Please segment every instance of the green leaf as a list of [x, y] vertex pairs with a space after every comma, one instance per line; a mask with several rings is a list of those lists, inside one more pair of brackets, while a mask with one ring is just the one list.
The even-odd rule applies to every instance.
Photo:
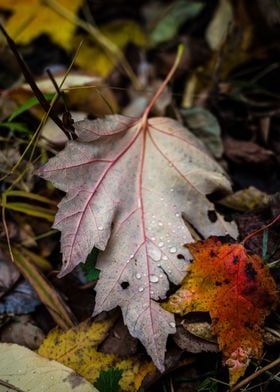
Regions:
[[209, 111], [199, 107], [195, 108], [187, 109], [182, 109], [181, 113], [183, 117], [184, 124], [200, 139], [202, 140], [209, 150], [216, 158], [220, 158], [223, 153], [223, 145], [221, 137], [221, 130], [218, 122], [214, 115]]
[[95, 248], [94, 248], [87, 258], [85, 264], [81, 264], [81, 267], [83, 271], [87, 282], [93, 281], [98, 279], [99, 278], [100, 270], [96, 268], [95, 269], [96, 258], [97, 260], [98, 250]]
[[122, 370], [115, 368], [110, 368], [109, 370], [105, 371], [101, 371], [99, 376], [94, 385], [99, 391], [100, 392], [118, 392], [119, 390], [119, 382], [121, 378], [122, 374]]
[[14, 122], [1, 122], [0, 125], [0, 127], [4, 127], [9, 129], [13, 131], [18, 131], [26, 133], [30, 133], [30, 132], [26, 124], [22, 123]]
[[175, 36], [182, 25], [188, 20], [193, 18], [197, 16], [203, 8], [205, 4], [201, 2], [190, 1], [182, 0], [177, 0], [163, 11], [163, 15], [150, 34], [150, 39], [154, 44], [158, 44], [170, 40]]
[[[8, 119], [8, 122], [10, 122], [15, 118], [24, 112], [28, 110], [39, 103], [39, 102], [36, 96], [32, 97], [25, 102], [18, 108], [12, 113]], [[47, 100], [51, 100], [54, 97], [55, 93], [47, 93], [43, 95]]]

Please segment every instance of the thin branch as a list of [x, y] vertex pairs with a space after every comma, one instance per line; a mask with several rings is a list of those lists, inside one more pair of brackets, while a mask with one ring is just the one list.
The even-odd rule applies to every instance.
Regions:
[[[0, 23], [0, 29], [5, 37], [7, 41], [9, 47], [13, 53], [17, 61], [26, 80], [29, 84], [34, 94], [37, 98], [40, 104], [47, 113], [50, 109], [50, 105], [37, 85], [27, 65], [19, 53], [15, 43], [12, 39], [8, 34], [2, 25]], [[50, 111], [49, 115], [52, 119], [63, 132], [70, 141], [71, 137], [69, 133], [65, 128], [63, 123], [58, 116], [54, 114]]]
[[269, 370], [279, 365], [280, 365], [280, 356], [279, 358], [255, 372], [234, 386], [230, 391], [231, 392], [235, 392], [239, 390], [247, 384], [252, 381], [259, 376]]

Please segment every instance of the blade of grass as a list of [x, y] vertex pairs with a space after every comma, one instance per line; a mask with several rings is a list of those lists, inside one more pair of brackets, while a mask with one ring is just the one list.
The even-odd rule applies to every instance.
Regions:
[[12, 197], [20, 197], [35, 200], [44, 203], [56, 206], [57, 204], [56, 202], [44, 196], [38, 195], [30, 192], [20, 191], [9, 191], [7, 194], [7, 196]]
[[68, 10], [55, 0], [44, 0], [44, 3], [48, 5], [51, 9], [71, 22], [89, 34], [89, 36], [103, 48], [105, 52], [114, 58], [119, 62], [126, 73], [132, 82], [135, 89], [139, 90], [141, 87], [137, 77], [125, 57], [122, 51], [110, 40], [100, 32], [97, 28], [81, 19], [77, 16], [68, 11]]
[[41, 269], [42, 271], [49, 272], [52, 270], [52, 266], [49, 261], [45, 258], [37, 254], [36, 254], [25, 247], [21, 247], [21, 251], [25, 256], [29, 258], [32, 263], [37, 267]]
[[22, 132], [29, 134], [30, 132], [29, 130], [24, 123], [12, 122], [1, 122], [0, 125], [0, 127], [8, 128], [8, 129], [17, 131]]
[[18, 202], [6, 202], [3, 206], [3, 200], [0, 204], [4, 208], [10, 210], [15, 211], [31, 216], [44, 219], [50, 222], [53, 222], [56, 211], [54, 211], [47, 209], [43, 207], [35, 206], [31, 206], [30, 204]]
[[12, 252], [14, 256], [14, 261], [18, 268], [19, 268], [23, 275], [33, 288], [44, 305], [45, 305], [55, 321], [60, 327], [64, 329], [68, 329], [73, 327], [77, 324], [76, 319], [72, 312], [52, 285], [47, 279], [46, 277], [42, 275], [34, 265], [30, 262], [28, 257], [23, 254], [21, 247], [17, 248], [13, 247]]
[[[18, 116], [31, 108], [36, 105], [40, 103], [37, 97], [33, 96], [35, 97], [32, 97], [25, 102], [13, 112], [10, 116], [7, 121], [10, 123], [12, 121]], [[55, 94], [56, 93], [45, 93], [44, 96], [47, 101], [52, 100]]]

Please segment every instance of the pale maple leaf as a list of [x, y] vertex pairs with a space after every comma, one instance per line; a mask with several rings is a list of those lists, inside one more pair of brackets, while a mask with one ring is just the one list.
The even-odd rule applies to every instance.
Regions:
[[58, 188], [68, 193], [60, 203], [54, 226], [62, 232], [61, 247], [63, 254], [63, 266], [60, 276], [65, 275], [81, 262], [85, 261], [94, 246], [101, 250], [97, 264], [102, 273], [96, 287], [96, 301], [95, 314], [120, 306], [126, 323], [132, 336], [139, 338], [159, 369], [163, 370], [165, 348], [167, 336], [175, 332], [174, 316], [160, 307], [157, 301], [165, 298], [170, 282], [177, 284], [184, 278], [190, 256], [183, 244], [193, 241], [192, 235], [184, 223], [184, 219], [205, 237], [228, 234], [237, 237], [236, 225], [225, 221], [219, 214], [215, 213], [213, 204], [205, 196], [217, 190], [230, 191], [230, 184], [221, 167], [209, 155], [200, 141], [178, 122], [169, 118], [135, 119], [118, 115], [112, 115], [98, 120], [77, 122], [75, 126], [78, 140], [69, 141], [65, 149], [47, 163], [40, 171], [41, 176], [51, 181]]
[[115, 115], [92, 121], [88, 120], [77, 122], [75, 128], [78, 138], [74, 141], [69, 141], [63, 151], [49, 161], [39, 172], [42, 177], [52, 181], [55, 186], [68, 193], [61, 203], [53, 226], [61, 231], [61, 248], [63, 255], [63, 265], [60, 276], [65, 275], [81, 262], [85, 261], [93, 247], [101, 249], [96, 265], [102, 272], [95, 288], [96, 296], [95, 314], [121, 306], [124, 321], [132, 335], [141, 341], [159, 370], [164, 371], [164, 358], [167, 336], [176, 332], [174, 315], [162, 308], [158, 302], [166, 297], [170, 281], [178, 285], [185, 275], [191, 256], [183, 245], [194, 240], [188, 227], [192, 227], [204, 236], [229, 234], [236, 238], [237, 232], [235, 224], [227, 222], [215, 212], [214, 205], [207, 199], [206, 195], [218, 190], [230, 192], [230, 183], [220, 165], [210, 157], [202, 143], [177, 121], [167, 118], [148, 118], [149, 112], [175, 71], [183, 52], [179, 46], [178, 55], [172, 68], [140, 119]]

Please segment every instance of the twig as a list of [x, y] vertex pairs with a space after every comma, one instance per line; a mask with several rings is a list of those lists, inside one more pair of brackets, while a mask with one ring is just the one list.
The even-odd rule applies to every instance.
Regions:
[[37, 98], [43, 109], [47, 112], [49, 111], [49, 115], [52, 119], [57, 125], [64, 133], [70, 141], [72, 139], [69, 133], [65, 128], [63, 123], [57, 115], [53, 114], [50, 110], [50, 105], [37, 85], [27, 65], [21, 56], [17, 49], [16, 45], [12, 39], [8, 34], [2, 25], [0, 23], [0, 29], [5, 37], [9, 46], [15, 57], [27, 82], [28, 82], [34, 94]]
[[273, 221], [257, 230], [251, 233], [244, 238], [241, 242], [242, 245], [244, 245], [250, 238], [263, 231], [274, 224], [279, 220], [280, 220], [280, 213]]
[[244, 386], [267, 371], [277, 366], [278, 365], [280, 365], [280, 356], [279, 358], [255, 372], [237, 384], [230, 390], [230, 392], [234, 392], [239, 390]]
[[5, 381], [0, 379], [0, 385], [1, 385], [11, 390], [19, 392], [24, 392], [23, 390]]

